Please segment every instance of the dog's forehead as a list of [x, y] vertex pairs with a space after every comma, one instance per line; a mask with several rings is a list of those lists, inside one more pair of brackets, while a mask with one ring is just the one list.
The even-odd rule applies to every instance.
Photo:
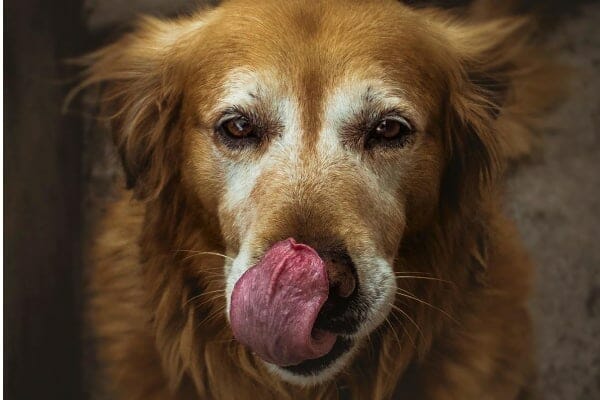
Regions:
[[435, 52], [424, 22], [403, 7], [392, 2], [374, 7], [369, 3], [353, 2], [351, 7], [335, 2], [261, 2], [255, 6], [235, 1], [227, 4], [218, 18], [213, 18], [206, 28], [205, 49], [195, 53], [212, 55], [199, 61], [202, 69], [201, 75], [213, 77], [221, 85], [212, 85], [213, 112], [225, 106], [260, 105], [281, 108], [278, 104], [294, 101], [305, 118], [302, 123], [308, 133], [321, 129], [319, 116], [328, 108], [327, 115], [331, 117], [348, 113], [368, 99], [389, 103], [400, 98], [417, 109], [422, 109], [421, 105], [434, 105], [441, 75], [435, 61]]

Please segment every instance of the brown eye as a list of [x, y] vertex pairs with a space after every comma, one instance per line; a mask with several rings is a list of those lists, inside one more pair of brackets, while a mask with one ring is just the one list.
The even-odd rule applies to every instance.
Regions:
[[401, 146], [405, 144], [408, 137], [413, 133], [413, 129], [409, 122], [401, 117], [391, 117], [380, 120], [367, 137], [366, 147], [372, 147], [377, 145], [394, 146]]
[[215, 128], [217, 135], [226, 146], [232, 149], [239, 149], [259, 145], [261, 138], [261, 133], [259, 128], [248, 118], [242, 115], [237, 114], [226, 117]]
[[387, 139], [392, 139], [396, 138], [400, 136], [406, 135], [412, 132], [412, 128], [406, 120], [402, 119], [385, 119], [380, 121], [376, 128], [374, 132], [376, 136]]
[[237, 117], [227, 121], [223, 123], [222, 128], [224, 132], [228, 135], [233, 138], [240, 139], [250, 136], [254, 133], [254, 127], [246, 118], [242, 117]]

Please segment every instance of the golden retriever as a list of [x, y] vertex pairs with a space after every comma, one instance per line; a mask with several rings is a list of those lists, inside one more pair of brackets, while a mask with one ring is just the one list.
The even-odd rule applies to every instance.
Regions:
[[130, 400], [175, 399], [519, 399], [529, 397], [534, 376], [531, 329], [526, 305], [532, 270], [511, 223], [503, 216], [500, 180], [507, 160], [529, 151], [536, 123], [547, 104], [553, 75], [537, 54], [527, 19], [516, 17], [482, 17], [479, 11], [461, 15], [430, 8], [415, 9], [396, 1], [233, 0], [176, 20], [144, 19], [133, 33], [85, 58], [88, 68], [81, 88], [102, 83], [102, 97], [125, 173], [127, 189], [108, 211], [94, 243], [89, 310], [107, 383], [117, 398]]

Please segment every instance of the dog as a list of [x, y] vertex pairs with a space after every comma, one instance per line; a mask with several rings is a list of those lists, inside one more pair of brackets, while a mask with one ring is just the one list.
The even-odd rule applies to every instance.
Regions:
[[521, 399], [530, 397], [535, 374], [531, 325], [526, 305], [533, 267], [502, 207], [501, 179], [509, 161], [528, 153], [535, 141], [537, 123], [547, 108], [554, 76], [534, 40], [529, 20], [521, 17], [480, 13], [481, 6], [462, 13], [432, 8], [414, 8], [396, 1], [233, 0], [172, 21], [145, 17], [132, 33], [83, 59], [87, 67], [80, 89], [101, 84], [103, 111], [110, 121], [126, 182], [117, 201], [111, 204], [94, 240], [87, 312], [96, 339], [100, 364], [115, 398], [130, 399]]

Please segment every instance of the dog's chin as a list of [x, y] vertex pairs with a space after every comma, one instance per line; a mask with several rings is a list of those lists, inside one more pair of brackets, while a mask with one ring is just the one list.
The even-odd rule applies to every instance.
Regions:
[[350, 335], [339, 335], [337, 340], [332, 349], [326, 354], [316, 359], [306, 360], [299, 364], [292, 366], [283, 367], [265, 362], [270, 372], [277, 376], [284, 381], [297, 385], [304, 386], [312, 386], [324, 383], [332, 379], [339, 373], [349, 365], [362, 340], [366, 338], [384, 322], [391, 309], [394, 290], [389, 290], [372, 302], [371, 310], [375, 309], [377, 312], [368, 313], [366, 319], [354, 333]]
[[316, 359], [305, 360], [299, 364], [292, 366], [281, 367], [267, 362], [264, 362], [270, 372], [284, 381], [295, 385], [304, 386], [314, 386], [331, 380], [349, 364], [356, 350], [357, 346], [356, 339], [347, 337], [339, 336], [336, 342], [330, 352]]

